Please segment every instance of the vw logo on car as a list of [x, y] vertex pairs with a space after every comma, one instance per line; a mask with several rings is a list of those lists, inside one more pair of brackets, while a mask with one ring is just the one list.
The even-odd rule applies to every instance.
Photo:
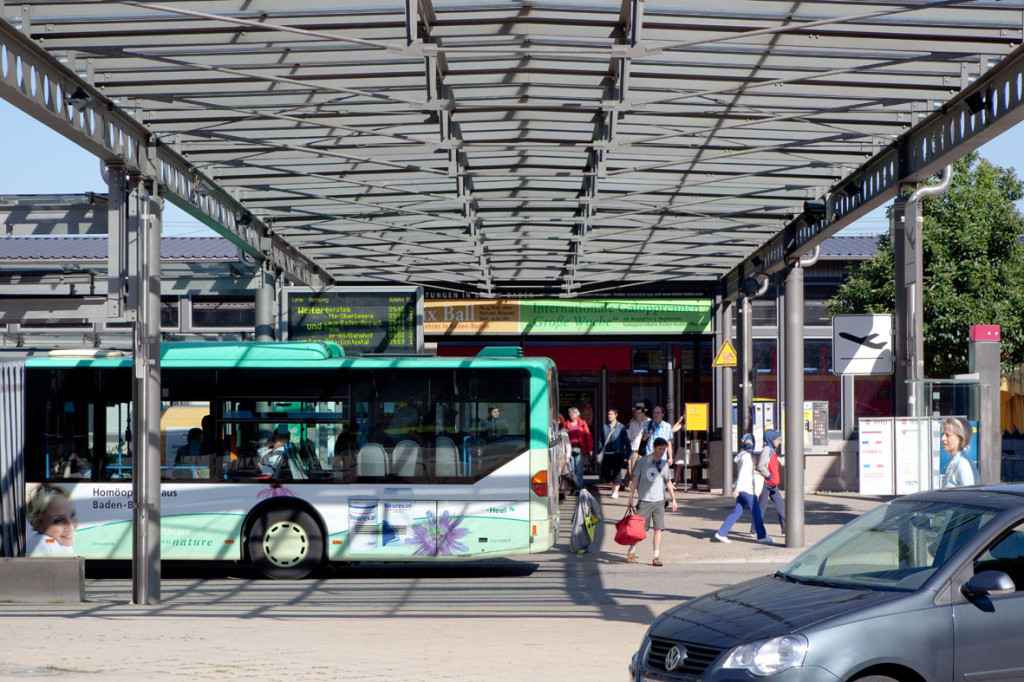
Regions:
[[677, 645], [671, 647], [666, 654], [665, 659], [665, 669], [670, 672], [674, 671], [680, 664], [684, 662], [688, 654], [686, 648], [682, 646]]

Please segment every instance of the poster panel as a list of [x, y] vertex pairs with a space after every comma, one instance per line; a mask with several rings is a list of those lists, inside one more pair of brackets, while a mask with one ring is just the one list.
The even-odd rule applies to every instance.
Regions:
[[930, 489], [932, 485], [930, 474], [931, 469], [929, 440], [930, 428], [928, 419], [903, 418], [894, 420], [895, 491], [900, 496]]
[[894, 473], [893, 469], [894, 451], [894, 427], [892, 418], [871, 419], [863, 418], [859, 420], [860, 445], [859, 452], [859, 490], [861, 494], [876, 495], [892, 495], [894, 490]]

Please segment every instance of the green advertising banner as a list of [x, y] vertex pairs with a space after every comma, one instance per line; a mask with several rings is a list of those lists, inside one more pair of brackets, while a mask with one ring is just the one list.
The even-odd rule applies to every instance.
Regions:
[[711, 299], [528, 299], [522, 300], [425, 301], [425, 332], [429, 334], [459, 335], [514, 334], [527, 335], [654, 334], [705, 333], [711, 332]]

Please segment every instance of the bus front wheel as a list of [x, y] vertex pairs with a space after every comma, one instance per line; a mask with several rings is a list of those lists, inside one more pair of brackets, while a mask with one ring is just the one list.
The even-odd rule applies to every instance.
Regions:
[[247, 540], [250, 557], [256, 568], [265, 576], [272, 579], [301, 579], [306, 577], [320, 565], [323, 553], [323, 537], [318, 525], [310, 515], [298, 509], [281, 509], [268, 512], [259, 517], [253, 525]]

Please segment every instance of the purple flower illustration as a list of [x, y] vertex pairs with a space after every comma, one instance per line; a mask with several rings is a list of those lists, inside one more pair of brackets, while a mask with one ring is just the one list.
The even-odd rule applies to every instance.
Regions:
[[264, 489], [257, 493], [257, 499], [263, 499], [268, 497], [287, 496], [294, 496], [294, 492], [279, 483], [271, 483], [267, 489]]
[[468, 547], [459, 540], [469, 533], [468, 529], [458, 527], [464, 517], [458, 516], [451, 516], [446, 509], [439, 518], [429, 510], [425, 519], [414, 524], [410, 530], [410, 537], [405, 540], [406, 544], [417, 546], [414, 555], [453, 555], [459, 552], [465, 553], [469, 551]]

